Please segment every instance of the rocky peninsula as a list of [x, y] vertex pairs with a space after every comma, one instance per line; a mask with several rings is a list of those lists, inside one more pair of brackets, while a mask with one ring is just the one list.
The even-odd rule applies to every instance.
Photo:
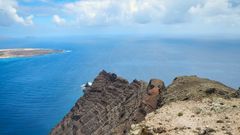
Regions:
[[70, 111], [56, 127], [49, 133], [52, 135], [122, 135], [126, 134], [135, 135], [153, 135], [161, 134], [165, 135], [170, 134], [192, 135], [227, 134], [240, 134], [240, 92], [236, 90], [226, 86], [219, 82], [193, 76], [176, 77], [172, 83], [166, 87], [163, 81], [158, 79], [152, 79], [147, 83], [143, 81], [135, 80], [129, 83], [126, 79], [119, 77], [116, 74], [103, 71], [95, 78], [91, 86], [86, 87], [84, 94], [76, 103]]
[[40, 55], [44, 55], [48, 54], [57, 53], [63, 52], [62, 50], [58, 50], [46, 49], [30, 48], [18, 48], [14, 49], [0, 49], [0, 59], [3, 58], [9, 58], [24, 57], [28, 57]]

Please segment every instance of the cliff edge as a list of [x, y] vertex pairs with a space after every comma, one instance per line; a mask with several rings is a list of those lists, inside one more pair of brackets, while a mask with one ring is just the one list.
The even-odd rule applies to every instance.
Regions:
[[[190, 119], [183, 117], [183, 119], [175, 119], [177, 115], [192, 116], [180, 111], [188, 110], [186, 108], [200, 107], [195, 110], [206, 108], [205, 114], [212, 109], [205, 103], [222, 99], [226, 103], [231, 101], [238, 102], [240, 96], [239, 92], [218, 82], [207, 79], [200, 78], [196, 76], [188, 76], [178, 77], [174, 79], [173, 83], [166, 88], [163, 81], [156, 79], [151, 79], [148, 84], [147, 82], [135, 80], [131, 83], [113, 73], [108, 73], [102, 70], [96, 78], [91, 86], [89, 86], [85, 89], [84, 94], [76, 103], [74, 107], [70, 111], [56, 127], [51, 131], [50, 135], [118, 135], [131, 134], [138, 135], [145, 134], [149, 135], [154, 134], [171, 133], [170, 130], [176, 128], [200, 128], [199, 126], [192, 127], [189, 124], [184, 126], [176, 126], [174, 125], [167, 128], [168, 123], [164, 122], [168, 117], [173, 118], [167, 122], [175, 123], [174, 120], [185, 121], [190, 121], [190, 123], [196, 123], [199, 119]], [[206, 125], [206, 121], [204, 122], [197, 125]], [[186, 133], [198, 133], [197, 131], [193, 132], [183, 132]], [[217, 113], [211, 113], [211, 115], [217, 115]], [[225, 116], [227, 117], [231, 119], [231, 116]], [[235, 114], [239, 117], [239, 113]], [[229, 103], [230, 106], [234, 104]], [[201, 128], [207, 128], [206, 126]]]
[[77, 101], [75, 105], [71, 110], [56, 127], [52, 130], [50, 134], [55, 135], [103, 135], [118, 134], [120, 135], [129, 133], [130, 125], [136, 123], [137, 123], [143, 120], [146, 114], [156, 110], [158, 102], [160, 98], [160, 91], [165, 89], [164, 83], [160, 80], [153, 79], [150, 83], [151, 89], [145, 82], [136, 80], [130, 83], [126, 80], [120, 77], [113, 73], [107, 73], [106, 71], [102, 71], [96, 78], [91, 86], [86, 88], [83, 96]]

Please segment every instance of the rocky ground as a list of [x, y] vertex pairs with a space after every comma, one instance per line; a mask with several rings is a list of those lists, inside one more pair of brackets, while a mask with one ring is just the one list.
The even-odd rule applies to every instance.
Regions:
[[171, 102], [170, 104], [166, 105], [159, 109], [149, 114], [145, 118], [145, 120], [138, 124], [132, 125], [131, 128], [130, 135], [159, 135], [157, 134], [166, 135], [208, 135], [212, 134], [219, 135], [240, 135], [240, 99], [225, 99], [217, 97], [212, 98], [206, 98], [200, 101], [183, 101]]
[[208, 135], [212, 134], [221, 135], [240, 135], [240, 105], [239, 92], [218, 82], [212, 80], [196, 77], [198, 76], [182, 76], [174, 79], [173, 83], [166, 88], [166, 91], [163, 96], [163, 101], [160, 103], [162, 107], [151, 113], [146, 116], [144, 121], [139, 124], [131, 125], [130, 135], [153, 135], [157, 134], [170, 135], [177, 135], [175, 134], [184, 135]]

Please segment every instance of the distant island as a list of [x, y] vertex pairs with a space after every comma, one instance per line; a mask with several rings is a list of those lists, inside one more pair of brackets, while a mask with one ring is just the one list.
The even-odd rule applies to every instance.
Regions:
[[7, 58], [25, 57], [37, 56], [38, 55], [43, 55], [55, 53], [59, 53], [63, 52], [63, 50], [59, 50], [47, 49], [31, 48], [16, 48], [14, 49], [0, 49], [0, 59]]

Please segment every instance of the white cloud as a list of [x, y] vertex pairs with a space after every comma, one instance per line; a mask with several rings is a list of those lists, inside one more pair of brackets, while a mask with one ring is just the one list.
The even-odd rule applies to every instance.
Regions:
[[[142, 31], [148, 31], [163, 32], [171, 31], [172, 33], [179, 32], [183, 33], [187, 31], [192, 32], [213, 32], [218, 33], [227, 31], [230, 33], [232, 32], [239, 33], [240, 25], [240, 4], [239, 0], [75, 0], [75, 2], [66, 1], [46, 0], [0, 0], [0, 25], [9, 25], [15, 23], [26, 25], [33, 24], [33, 16], [30, 14], [34, 14], [36, 18], [36, 28], [44, 25], [50, 27], [49, 17], [53, 19], [50, 23], [54, 23], [60, 26], [65, 26], [64, 28], [76, 30], [76, 28], [83, 29], [92, 29], [94, 32], [98, 30], [103, 31], [107, 29], [115, 29], [116, 32], [121, 31], [130, 31], [131, 29], [135, 32]], [[17, 2], [20, 2], [19, 6]], [[101, 27], [106, 26], [108, 27]]]
[[25, 17], [25, 18], [19, 15], [18, 12], [18, 4], [16, 0], [0, 0], [0, 25], [5, 26], [12, 24], [12, 23], [16, 23], [24, 25], [32, 25], [33, 23], [33, 21], [32, 20], [34, 16], [32, 15]]
[[191, 7], [188, 11], [192, 18], [192, 21], [196, 23], [201, 23], [209, 25], [214, 25], [215, 27], [219, 26], [223, 30], [225, 26], [225, 29], [235, 28], [239, 28], [240, 26], [240, 6], [235, 3], [234, 1], [226, 0], [204, 0], [203, 2]]
[[58, 25], [61, 26], [59, 25], [64, 25], [66, 23], [65, 19], [62, 18], [58, 15], [53, 15], [53, 22]]
[[51, 0], [19, 0], [17, 1], [24, 2], [49, 2]]
[[[168, 24], [195, 23], [199, 24], [203, 21], [210, 24], [219, 23], [226, 25], [238, 25], [240, 16], [240, 6], [236, 4], [235, 0], [177, 0], [123, 0], [119, 1], [115, 0], [81, 0], [74, 2], [66, 3], [63, 8], [67, 16], [71, 16], [72, 20], [79, 25], [109, 25], [124, 24], [122, 25], [131, 24], [137, 24], [156, 23], [160, 25], [163, 24]], [[224, 21], [221, 19], [228, 19]]]
[[164, 1], [150, 0], [120, 0], [122, 1], [108, 0], [101, 1], [99, 0], [82, 0], [80, 1], [71, 3], [67, 3], [64, 7], [65, 11], [69, 14], [74, 14], [76, 18], [76, 22], [81, 23], [79, 24], [98, 25], [114, 24], [125, 23], [123, 24], [135, 22], [138, 23], [148, 23], [154, 20], [161, 18], [163, 14], [165, 9], [164, 4], [163, 6]]
[[205, 0], [204, 2], [200, 3], [195, 6], [192, 6], [189, 10], [190, 13], [196, 15], [208, 16], [212, 16], [224, 14], [228, 14], [230, 10], [230, 6], [231, 6], [229, 2], [227, 1], [229, 0]]

